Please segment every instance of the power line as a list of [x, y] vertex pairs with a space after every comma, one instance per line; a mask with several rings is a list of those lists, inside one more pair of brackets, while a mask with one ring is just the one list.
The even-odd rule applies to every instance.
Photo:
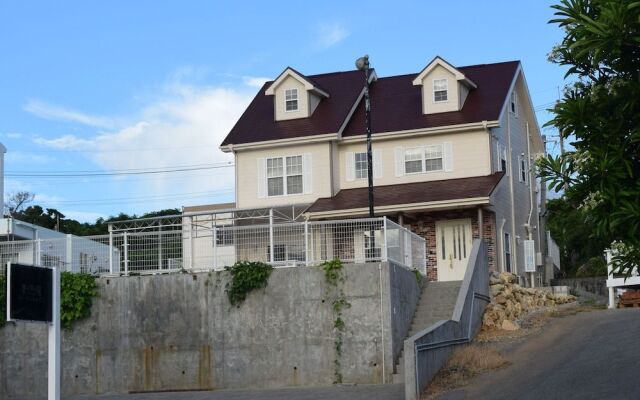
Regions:
[[23, 172], [19, 171], [13, 172], [7, 172], [4, 176], [11, 177], [38, 177], [42, 178], [55, 177], [81, 177], [104, 176], [115, 176], [138, 175], [158, 174], [167, 173], [183, 172], [214, 169], [233, 167], [234, 163], [232, 162], [218, 165], [200, 166], [177, 168], [166, 168], [150, 170], [151, 169], [139, 170], [133, 169], [129, 170], [77, 171], [66, 171], [50, 173], [34, 172]]
[[100, 150], [80, 149], [68, 149], [46, 150], [29, 150], [23, 152], [38, 153], [107, 153], [130, 152], [140, 152], [153, 151], [170, 150], [183, 149], [206, 148], [218, 148], [218, 145], [205, 144], [200, 145], [180, 146], [163, 147], [149, 148], [109, 149]]
[[63, 206], [76, 205], [89, 205], [93, 206], [98, 205], [120, 204], [124, 201], [131, 203], [155, 201], [180, 200], [187, 200], [191, 199], [216, 196], [217, 195], [233, 193], [234, 192], [233, 188], [223, 188], [222, 190], [198, 192], [169, 194], [153, 196], [124, 197], [114, 198], [91, 199], [73, 200], [60, 200], [40, 201], [36, 199], [36, 202], [40, 202], [44, 204], [63, 205]]

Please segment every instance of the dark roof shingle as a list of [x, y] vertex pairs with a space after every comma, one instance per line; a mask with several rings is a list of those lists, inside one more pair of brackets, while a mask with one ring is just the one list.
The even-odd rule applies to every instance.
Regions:
[[[412, 74], [380, 78], [371, 85], [372, 133], [389, 132], [496, 120], [504, 104], [511, 83], [519, 65], [519, 60], [499, 63], [477, 65], [457, 68], [468, 78], [477, 84], [477, 89], [471, 90], [462, 109], [458, 111], [426, 115], [422, 114], [421, 88], [411, 83], [417, 74]], [[224, 140], [221, 145], [239, 144], [311, 136], [338, 132], [362, 90], [364, 83], [364, 77], [362, 71], [348, 71], [309, 76], [307, 78], [328, 93], [331, 97], [321, 100], [311, 117], [284, 121], [275, 121], [273, 97], [265, 95], [265, 90], [274, 82], [267, 82], [261, 89]], [[361, 101], [346, 127], [343, 136], [352, 136], [364, 134], [364, 102]]]
[[[374, 206], [386, 206], [421, 203], [473, 198], [490, 196], [505, 173], [500, 172], [485, 176], [411, 183], [380, 186], [374, 187]], [[335, 196], [316, 200], [306, 211], [311, 212], [318, 212], [356, 209], [368, 207], [368, 187], [357, 188], [340, 190]]]

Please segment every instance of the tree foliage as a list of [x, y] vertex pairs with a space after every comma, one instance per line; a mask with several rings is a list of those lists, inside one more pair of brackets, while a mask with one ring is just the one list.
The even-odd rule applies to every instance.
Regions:
[[8, 194], [5, 203], [5, 210], [2, 210], [4, 214], [12, 216], [21, 211], [24, 206], [34, 200], [35, 196], [33, 193], [25, 191], [20, 191]]
[[129, 220], [139, 218], [145, 218], [174, 215], [178, 215], [181, 213], [179, 209], [168, 209], [146, 213], [139, 216], [132, 214], [121, 213], [116, 216], [112, 216], [106, 219], [102, 218], [98, 218], [95, 223], [82, 223], [72, 219], [67, 219], [59, 210], [52, 208], [44, 208], [38, 205], [33, 205], [12, 214], [14, 218], [50, 229], [57, 229], [61, 232], [81, 236], [108, 234], [108, 222], [113, 222]]
[[569, 276], [575, 276], [584, 272], [578, 272], [587, 263], [593, 264], [592, 258], [597, 257], [604, 258], [603, 253], [610, 243], [594, 235], [594, 225], [584, 216], [584, 211], [575, 207], [564, 198], [548, 200], [547, 205], [547, 226], [560, 249], [561, 262], [563, 273]]
[[566, 200], [574, 207], [581, 210], [585, 220], [593, 229], [594, 233], [600, 240], [624, 242], [626, 251], [620, 253], [620, 267], [625, 268], [633, 264], [640, 265], [640, 126], [640, 1], [622, 0], [564, 0], [554, 6], [556, 18], [550, 21], [564, 30], [564, 39], [550, 54], [551, 61], [569, 68], [567, 74], [573, 81], [565, 90], [563, 97], [553, 108], [554, 117], [547, 125], [556, 126], [564, 139], [572, 139], [574, 149], [556, 157], [548, 156], [539, 163], [541, 175], [557, 191], [563, 189]]

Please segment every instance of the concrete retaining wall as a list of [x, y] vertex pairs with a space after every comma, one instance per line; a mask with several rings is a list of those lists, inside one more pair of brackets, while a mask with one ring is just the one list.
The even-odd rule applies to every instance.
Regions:
[[555, 286], [567, 286], [571, 288], [585, 291], [596, 294], [601, 296], [608, 297], [608, 289], [606, 285], [607, 276], [601, 277], [572, 278], [562, 279], [555, 279], [551, 281], [551, 284]]
[[[115, 393], [135, 391], [182, 390], [252, 387], [275, 387], [329, 385], [334, 381], [334, 320], [322, 269], [318, 267], [277, 269], [273, 271], [266, 289], [255, 292], [239, 307], [231, 307], [224, 291], [228, 276], [224, 272], [109, 278], [98, 279], [99, 296], [95, 301], [90, 318], [77, 324], [72, 330], [63, 333], [63, 395]], [[352, 306], [343, 312], [346, 325], [341, 363], [344, 383], [381, 383], [390, 379], [393, 366], [393, 353], [401, 344], [408, 325], [407, 321], [417, 301], [418, 286], [412, 272], [402, 267], [373, 263], [345, 265], [344, 293]], [[42, 325], [19, 323], [0, 328], [0, 398], [34, 398], [46, 395], [46, 328]]]

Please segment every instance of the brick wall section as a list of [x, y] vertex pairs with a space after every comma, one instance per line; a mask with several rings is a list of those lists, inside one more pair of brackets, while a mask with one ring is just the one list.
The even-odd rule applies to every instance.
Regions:
[[[437, 266], [436, 225], [436, 221], [443, 220], [470, 218], [472, 225], [472, 235], [474, 239], [479, 238], [478, 226], [477, 209], [464, 209], [430, 213], [426, 214], [421, 214], [416, 217], [416, 221], [410, 223], [410, 229], [417, 234], [425, 238], [427, 251], [427, 276], [430, 281], [437, 281]], [[484, 210], [483, 213], [483, 238], [487, 244], [488, 262], [490, 271], [497, 270], [496, 256], [495, 217], [494, 213]]]

